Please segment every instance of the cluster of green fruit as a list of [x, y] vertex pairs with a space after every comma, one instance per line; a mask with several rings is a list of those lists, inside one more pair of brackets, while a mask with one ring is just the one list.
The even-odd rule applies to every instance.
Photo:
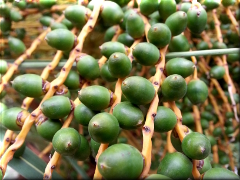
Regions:
[[[35, 123], [38, 134], [48, 141], [52, 142], [54, 150], [64, 156], [71, 156], [82, 161], [88, 158], [91, 153], [95, 157], [101, 144], [111, 144], [99, 157], [96, 165], [104, 179], [112, 179], [119, 177], [126, 179], [135, 179], [139, 177], [144, 167], [144, 159], [141, 153], [133, 146], [122, 143], [117, 143], [117, 139], [122, 129], [127, 130], [132, 130], [140, 128], [144, 125], [146, 112], [156, 93], [154, 88], [155, 82], [150, 82], [147, 78], [131, 74], [136, 67], [148, 66], [155, 70], [154, 66], [161, 61], [160, 49], [167, 46], [170, 52], [190, 51], [190, 44], [188, 40], [182, 33], [188, 28], [193, 36], [198, 37], [205, 29], [209, 29], [207, 22], [207, 11], [218, 8], [221, 3], [211, 0], [207, 0], [197, 3], [182, 2], [178, 0], [150, 0], [142, 0], [140, 4], [140, 12], [127, 6], [130, 0], [123, 0], [119, 1], [104, 1], [98, 20], [107, 28], [104, 38], [105, 42], [100, 46], [101, 54], [109, 60], [101, 67], [93, 56], [84, 54], [76, 58], [76, 64], [77, 72], [71, 69], [64, 83], [68, 90], [61, 94], [57, 94], [41, 103], [41, 114], [36, 118]], [[211, 147], [217, 144], [215, 138], [221, 136], [221, 128], [215, 128], [211, 137], [194, 131], [194, 118], [190, 108], [194, 105], [201, 105], [208, 97], [208, 80], [204, 78], [195, 78], [186, 83], [185, 79], [191, 76], [197, 67], [189, 58], [176, 57], [167, 61], [165, 67], [160, 71], [166, 75], [157, 94], [160, 100], [154, 119], [154, 132], [165, 133], [171, 130], [171, 143], [178, 152], [170, 153], [163, 158], [158, 168], [157, 174], [150, 175], [145, 179], [185, 179], [192, 178], [193, 165], [192, 160], [199, 160], [198, 172], [203, 175], [203, 179], [214, 179], [218, 178], [231, 179], [239, 179], [239, 176], [224, 168], [212, 167], [210, 157]], [[51, 16], [42, 16], [40, 22], [43, 26], [51, 27], [51, 31], [46, 35], [45, 40], [51, 47], [64, 52], [64, 56], [68, 58], [77, 44], [77, 38], [71, 31], [74, 27], [81, 29], [91, 17], [90, 14], [94, 7], [96, 1], [92, 0], [87, 6], [71, 5], [64, 11], [65, 18], [61, 23], [55, 22]], [[16, 77], [12, 82], [12, 87], [18, 92], [27, 97], [43, 98], [49, 88], [49, 82], [34, 74], [24, 74]], [[8, 108], [1, 102], [0, 111], [0, 121], [3, 126], [12, 131], [20, 131], [26, 118], [30, 113], [26, 110], [18, 107]], [[100, 79], [110, 83], [115, 82], [120, 78], [125, 78], [121, 85], [122, 96], [121, 101], [113, 109], [112, 114], [106, 112], [113, 104], [116, 98], [114, 93], [110, 89], [100, 85], [91, 85], [82, 89], [83, 82], [88, 82]], [[0, 23], [1, 31], [7, 35], [11, 28], [11, 21], [19, 22], [22, 18], [18, 11], [12, 10], [5, 4], [0, 5], [0, 11], [3, 18]], [[188, 126], [189, 131], [181, 142], [174, 128], [178, 121], [176, 115], [170, 108], [163, 106], [163, 102], [170, 102], [175, 100], [183, 115], [182, 124]], [[87, 128], [91, 139], [90, 146], [87, 139], [72, 127], [61, 128], [65, 120], [73, 110], [75, 122]], [[217, 123], [217, 117], [212, 113], [213, 107], [209, 104], [201, 114], [201, 124], [203, 129], [207, 129], [211, 120]], [[27, 49], [22, 41], [10, 36], [8, 41], [10, 50], [17, 54], [22, 54]], [[213, 65], [209, 73], [210, 77], [219, 80], [223, 78], [226, 72], [224, 67]], [[235, 115], [229, 112], [226, 116], [226, 127], [225, 132], [228, 136], [235, 131], [230, 120]], [[50, 1], [39, 0], [40, 8], [51, 8], [57, 1]], [[78, 98], [81, 103], [75, 107], [69, 90], [78, 91]], [[6, 74], [8, 67], [7, 62], [0, 60], [0, 74]], [[117, 32], [115, 24], [119, 26], [125, 32], [119, 35], [116, 42], [111, 41]], [[227, 59], [230, 64], [239, 60], [239, 54], [230, 54]], [[227, 48], [226, 44], [214, 41], [212, 49], [222, 49]], [[198, 50], [204, 50], [209, 48], [206, 42], [202, 41], [195, 45]], [[23, 10], [27, 5], [24, 0], [19, 3], [15, 2], [12, 4]], [[222, 0], [222, 6], [232, 6], [236, 0]], [[149, 18], [150, 28], [146, 33], [143, 15]], [[131, 48], [135, 40], [145, 37], [148, 42], [141, 42]], [[220, 160], [221, 165], [230, 162], [225, 153]], [[239, 97], [235, 93], [235, 102], [239, 103]], [[228, 33], [226, 39], [233, 35]], [[24, 34], [24, 30], [21, 30], [20, 35]], [[20, 148], [16, 153], [25, 148]], [[129, 57], [129, 51], [133, 53]], [[4, 96], [2, 91], [0, 96]], [[179, 103], [183, 98], [183, 103]]]

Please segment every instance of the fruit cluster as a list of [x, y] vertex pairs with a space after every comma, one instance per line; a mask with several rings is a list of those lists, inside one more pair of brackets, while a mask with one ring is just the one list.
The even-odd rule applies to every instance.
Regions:
[[[76, 4], [67, 5], [63, 11], [60, 7], [56, 8], [56, 0], [40, 0], [36, 3], [31, 3], [23, 0], [19, 2], [0, 1], [0, 13], [2, 17], [0, 21], [1, 33], [3, 37], [8, 37], [7, 42], [10, 53], [20, 57], [11, 65], [4, 60], [0, 60], [1, 85], [0, 85], [1, 99], [7, 94], [6, 88], [14, 73], [25, 59], [29, 57], [42, 41], [46, 41], [48, 45], [58, 51], [52, 61], [43, 71], [41, 75], [27, 73], [18, 75], [12, 79], [11, 86], [15, 91], [25, 97], [21, 107], [7, 107], [4, 103], [0, 104], [0, 124], [7, 129], [0, 151], [1, 160], [0, 167], [0, 180], [4, 176], [8, 162], [14, 157], [20, 157], [24, 152], [26, 136], [34, 123], [37, 134], [51, 143], [54, 153], [45, 170], [44, 179], [50, 179], [60, 156], [70, 156], [79, 161], [84, 161], [93, 156], [97, 162], [93, 179], [135, 179], [139, 178], [150, 179], [239, 179], [235, 169], [235, 158], [229, 143], [236, 144], [239, 139], [239, 126], [238, 122], [239, 106], [238, 84], [234, 82], [239, 78], [239, 53], [221, 53], [221, 51], [237, 47], [235, 37], [239, 38], [239, 30], [236, 23], [239, 18], [239, 10], [235, 11], [237, 21], [229, 8], [235, 9], [236, 0], [225, 0], [219, 1], [211, 0], [193, 1], [169, 0], [118, 0], [106, 1], [102, 0], [80, 1]], [[57, 9], [60, 15], [56, 21], [49, 12], [40, 18], [40, 22], [46, 29], [33, 42], [28, 49], [22, 41], [26, 34], [25, 29], [17, 29], [15, 38], [11, 32], [11, 23], [23, 20], [27, 15], [23, 13], [33, 7], [39, 12], [46, 10], [50, 12]], [[83, 52], [85, 38], [97, 25], [105, 29], [104, 41], [99, 48], [102, 56], [99, 60], [94, 56]], [[55, 75], [55, 80], [49, 81], [50, 72], [54, 70], [62, 57], [68, 59], [59, 73]], [[165, 154], [155, 160], [154, 156], [159, 154], [160, 149], [154, 152], [156, 141], [165, 142]], [[41, 102], [36, 109], [29, 113], [29, 108], [34, 98]], [[208, 50], [208, 56], [195, 56], [194, 52]], [[179, 55], [178, 52], [193, 52], [189, 56]], [[173, 58], [167, 58], [168, 52], [177, 53]], [[73, 122], [83, 130], [79, 133], [73, 125]], [[222, 13], [219, 20], [217, 10], [223, 10], [227, 14]], [[157, 162], [157, 167], [154, 172], [149, 172]], [[142, 152], [136, 145], [140, 143]], [[73, 94], [78, 94], [74, 101]], [[121, 139], [123, 133], [128, 135]], [[18, 134], [14, 140], [13, 134]], [[9, 146], [12, 139], [14, 144]], [[79, 32], [78, 36], [74, 35]]]

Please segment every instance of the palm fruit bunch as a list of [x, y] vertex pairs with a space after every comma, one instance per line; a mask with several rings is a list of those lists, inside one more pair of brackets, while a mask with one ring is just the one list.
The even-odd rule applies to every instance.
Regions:
[[[1, 142], [0, 151], [0, 180], [6, 177], [8, 164], [26, 179], [61, 179], [182, 179], [239, 179], [240, 170], [239, 157], [239, 85], [238, 81], [240, 68], [238, 51], [239, 45], [239, 1], [235, 0], [111, 0], [82, 0], [67, 2], [60, 0], [41, 0], [37, 1], [19, 0], [1, 0], [0, 5], [0, 34], [3, 44], [0, 48], [2, 52], [0, 63], [0, 96], [1, 100], [0, 107]], [[28, 60], [32, 55], [34, 60], [31, 64]], [[41, 67], [37, 70], [28, 70]], [[40, 61], [45, 58], [50, 60]], [[34, 21], [28, 21], [32, 17]]]

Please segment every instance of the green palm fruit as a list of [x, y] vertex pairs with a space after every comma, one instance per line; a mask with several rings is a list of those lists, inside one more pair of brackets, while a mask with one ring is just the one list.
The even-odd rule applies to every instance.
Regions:
[[87, 15], [87, 11], [85, 7], [84, 6], [74, 5], [70, 5], [72, 6], [68, 6], [65, 10], [64, 14], [66, 18], [67, 19], [73, 23], [73, 25], [77, 26], [78, 28], [82, 28], [84, 26], [88, 19]]
[[4, 17], [9, 17], [10, 15], [10, 11], [11, 11], [8, 5], [6, 4], [2, 1], [0, 3], [0, 15]]
[[220, 4], [220, 1], [216, 0], [203, 0], [202, 3], [203, 6], [205, 6], [207, 11], [208, 11], [218, 8]]
[[126, 24], [126, 31], [132, 38], [136, 39], [140, 38], [144, 36], [144, 33], [145, 27], [143, 19], [135, 12], [131, 12], [127, 17]]
[[79, 75], [76, 71], [70, 70], [66, 79], [64, 83], [64, 85], [65, 85], [70, 89], [74, 89], [72, 90], [77, 89], [80, 87], [80, 79]]
[[180, 34], [186, 29], [188, 20], [187, 15], [184, 11], [178, 11], [172, 14], [166, 19], [165, 23], [169, 28], [171, 30], [172, 36], [176, 36]]
[[57, 50], [68, 51], [72, 50], [74, 48], [75, 40], [75, 35], [70, 31], [66, 29], [56, 29], [50, 32], [46, 35], [45, 39], [50, 46], [57, 49]]
[[84, 78], [85, 79], [89, 80], [93, 80], [97, 79], [100, 75], [100, 71], [98, 63], [96, 59], [89, 55], [82, 55], [76, 59], [77, 64], [76, 64], [78, 72], [79, 72], [80, 76]]
[[64, 96], [54, 96], [44, 101], [41, 106], [42, 113], [49, 118], [54, 119], [59, 119], [63, 118], [69, 114], [71, 110], [72, 107], [69, 98], [68, 98]]
[[129, 0], [111, 0], [116, 3], [120, 6], [122, 7], [126, 5], [131, 1]]
[[204, 30], [207, 23], [207, 14], [204, 8], [199, 4], [195, 5], [192, 5], [190, 9], [189, 9], [187, 13], [188, 19], [188, 25], [187, 25], [190, 31], [195, 34], [199, 34]]
[[230, 6], [234, 4], [236, 1], [237, 0], [222, 0], [221, 2], [224, 7]]
[[213, 146], [217, 144], [217, 143], [216, 139], [212, 136], [208, 135], [210, 136], [207, 136], [207, 137], [209, 140], [211, 144], [211, 146]]
[[78, 132], [73, 128], [63, 128], [59, 130], [58, 130], [53, 137], [52, 142], [53, 147], [55, 151], [64, 156], [69, 156], [74, 155], [74, 154], [77, 150], [79, 147], [81, 143], [81, 139]]
[[163, 106], [159, 106], [157, 109], [157, 114], [154, 119], [154, 130], [157, 132], [161, 132], [159, 133], [166, 132], [173, 129], [175, 126], [177, 122], [177, 119], [175, 113], [170, 109]]
[[111, 90], [110, 92], [107, 88], [97, 85], [92, 85], [94, 86], [89, 86], [80, 90], [78, 96], [79, 100], [86, 106], [92, 110], [102, 110], [108, 108], [111, 103]]
[[234, 113], [232, 112], [226, 112], [226, 114], [225, 114], [227, 119], [229, 119], [234, 117]]
[[9, 37], [8, 40], [9, 47], [11, 51], [12, 52], [17, 55], [23, 54], [26, 49], [26, 47], [24, 43], [19, 39], [13, 37]]
[[223, 165], [229, 164], [230, 160], [227, 154], [225, 154], [219, 157], [219, 162], [222, 166]]
[[239, 61], [240, 57], [239, 53], [234, 53], [236, 54], [230, 54], [227, 56], [227, 60], [230, 64], [231, 63]]
[[158, 7], [158, 0], [142, 0], [140, 4], [140, 10], [142, 14], [147, 16], [156, 11], [157, 11]]
[[165, 67], [166, 69], [167, 74], [168, 76], [174, 74], [178, 74], [182, 76], [184, 78], [185, 78], [193, 74], [195, 67], [195, 66], [192, 61], [190, 61], [184, 58], [175, 58], [171, 59], [167, 62]]
[[113, 110], [113, 114], [117, 119], [119, 123], [119, 126], [123, 129], [136, 129], [141, 126], [143, 125], [144, 121], [144, 117], [142, 111], [136, 106], [127, 101], [123, 102], [121, 102], [116, 105]]
[[23, 125], [24, 121], [29, 114], [30, 113], [21, 108], [17, 107], [13, 107], [5, 110], [1, 113], [0, 119], [0, 123], [5, 127], [10, 130], [15, 131], [20, 131]]
[[202, 118], [200, 119], [201, 123], [202, 129], [205, 129], [203, 130], [208, 129], [209, 125], [209, 124], [208, 120]]
[[114, 26], [112, 26], [108, 28], [105, 33], [104, 38], [104, 42], [106, 42], [111, 41], [115, 34], [116, 34], [117, 30], [118, 29]]
[[211, 111], [209, 112], [213, 111], [213, 106], [210, 104], [209, 104], [205, 106], [205, 110], [207, 111]]
[[66, 27], [63, 23], [53, 22], [51, 25], [51, 30], [60, 29], [68, 29], [67, 26]]
[[207, 111], [202, 111], [201, 113], [201, 117], [209, 121], [212, 121], [214, 119], [213, 114]]
[[188, 97], [192, 104], [194, 104], [194, 105], [202, 103], [207, 99], [208, 95], [208, 88], [206, 84], [202, 81], [199, 79], [194, 80], [196, 79], [192, 80], [188, 83], [187, 87], [187, 91], [186, 96]]
[[[176, 131], [173, 130], [171, 133], [170, 140], [171, 138], [171, 142], [174, 148], [179, 152], [183, 152], [182, 149], [181, 144], [182, 144], [180, 139], [179, 138], [179, 137]], [[186, 135], [192, 132], [193, 131], [189, 128], [188, 127], [188, 132], [184, 134]]]
[[234, 128], [232, 126], [229, 126], [225, 127], [225, 134], [229, 136], [230, 135], [234, 132]]
[[192, 159], [201, 160], [205, 158], [210, 154], [211, 150], [211, 144], [208, 138], [204, 135], [200, 133], [196, 132], [193, 132], [185, 136], [182, 142], [182, 149], [185, 155]]
[[213, 132], [213, 136], [216, 137], [220, 137], [222, 134], [222, 129], [219, 127], [215, 127], [217, 128], [214, 128]]
[[26, 34], [26, 30], [23, 28], [17, 28], [19, 29], [15, 29], [15, 30], [17, 37], [18, 38], [22, 40], [22, 38], [23, 40]]
[[201, 42], [197, 44], [197, 47], [196, 45], [197, 50], [205, 50], [209, 49], [207, 42], [203, 41], [201, 41]]
[[98, 152], [99, 146], [100, 148], [101, 143], [96, 142], [95, 140], [91, 138], [90, 144], [92, 155], [94, 158], [95, 158]]
[[185, 112], [183, 113], [182, 114], [182, 124], [188, 126], [190, 126], [194, 124], [195, 123], [193, 114], [190, 112]]
[[134, 40], [130, 35], [126, 33], [123, 33], [119, 35], [117, 39], [117, 41], [123, 44], [128, 47], [131, 47], [134, 41]]
[[109, 26], [119, 24], [122, 19], [124, 15], [124, 14], [121, 8], [117, 3], [109, 1], [105, 1], [103, 4], [103, 8], [101, 12], [101, 16], [103, 20], [106, 25], [111, 25]]
[[2, 32], [6, 32], [11, 30], [11, 26], [12, 24], [10, 20], [3, 18], [0, 20], [0, 29]]
[[14, 158], [18, 158], [23, 155], [24, 152], [26, 147], [26, 143], [24, 142], [20, 147], [20, 148], [16, 150], [13, 156]]
[[118, 42], [104, 42], [106, 43], [102, 44], [102, 46], [100, 46], [101, 51], [102, 55], [103, 55], [107, 58], [109, 58], [112, 54], [116, 52], [120, 52], [126, 54], [127, 54], [125, 46], [122, 43]]
[[190, 50], [190, 46], [188, 41], [186, 37], [183, 35], [181, 34], [172, 38], [169, 44], [169, 51], [174, 52], [179, 52], [188, 51]]
[[161, 18], [158, 11], [156, 11], [151, 14], [149, 16], [150, 20], [149, 18], [149, 22], [151, 26], [160, 22], [161, 20]]
[[48, 141], [50, 141], [51, 142], [54, 135], [57, 131], [61, 129], [62, 125], [62, 123], [57, 119], [50, 119], [43, 115], [40, 115], [38, 118], [38, 122], [34, 125], [36, 125], [36, 129], [39, 135]]
[[54, 5], [56, 4], [57, 0], [47, 0], [49, 1], [43, 0], [39, 0], [39, 4], [45, 8], [50, 8]]
[[152, 25], [148, 32], [147, 36], [149, 40], [149, 42], [153, 44], [159, 48], [161, 48], [165, 46], [170, 43], [171, 37], [171, 32], [167, 25], [166, 25], [162, 23], [159, 23]]
[[121, 177], [121, 179], [137, 179], [140, 175], [142, 171], [143, 167], [143, 158], [140, 152], [134, 147], [130, 145], [126, 144], [115, 144], [105, 150], [99, 157], [97, 164], [99, 171], [104, 178], [105, 179], [114, 179], [117, 177]]
[[22, 10], [24, 10], [26, 8], [27, 4], [26, 0], [22, 0], [20, 1], [14, 1], [13, 4], [15, 6]]
[[0, 74], [5, 74], [6, 73], [8, 69], [8, 65], [6, 61], [4, 60], [0, 60]]
[[225, 43], [221, 42], [214, 42], [212, 45], [212, 49], [227, 49], [227, 47]]
[[141, 42], [143, 43], [138, 43], [133, 49], [132, 53], [137, 62], [141, 64], [142, 65], [146, 66], [150, 66], [154, 65], [158, 62], [160, 57], [160, 53], [157, 47], [151, 43], [145, 42]]
[[2, 99], [7, 93], [4, 89], [0, 94], [0, 99]]
[[74, 26], [71, 21], [67, 20], [69, 19], [64, 18], [61, 22], [63, 24], [70, 30], [71, 30]]
[[128, 143], [128, 139], [124, 137], [119, 137], [117, 141], [117, 143], [123, 143], [127, 144]]
[[0, 102], [0, 116], [2, 112], [7, 109], [7, 106], [3, 103]]
[[151, 82], [144, 78], [139, 76], [133, 76], [126, 78], [122, 83], [121, 88], [123, 93], [130, 102], [134, 104], [140, 105], [149, 104], [153, 99], [155, 95], [155, 91], [153, 86], [151, 83]]
[[160, 16], [165, 20], [172, 14], [176, 12], [176, 4], [175, 0], [161, 0], [159, 4], [158, 9]]
[[119, 124], [117, 119], [112, 115], [108, 113], [104, 112], [103, 112], [94, 116], [90, 121], [88, 126], [88, 130], [91, 137], [91, 138], [100, 143], [109, 143], [116, 139], [119, 133]]
[[203, 166], [199, 169], [198, 169], [200, 173], [201, 174], [205, 173], [207, 171], [212, 168], [211, 163], [211, 159], [208, 157], [210, 156], [206, 157], [203, 161], [205, 162], [203, 162]]
[[130, 8], [131, 9], [126, 10], [124, 13], [122, 21], [121, 20], [120, 25], [121, 29], [126, 30], [126, 25], [127, 19], [130, 14], [135, 13], [135, 11], [134, 10]]
[[40, 23], [44, 26], [45, 26], [49, 27], [54, 21], [55, 20], [51, 17], [47, 16], [42, 16], [39, 21], [40, 21]]
[[229, 170], [224, 168], [216, 167], [217, 168], [212, 168], [205, 172], [203, 176], [203, 180], [214, 179], [232, 179], [232, 180], [234, 179], [239, 180], [239, 176], [237, 175], [233, 172]]
[[163, 96], [167, 98], [167, 99], [171, 101], [175, 101], [180, 99], [184, 97], [187, 92], [187, 85], [184, 78], [181, 76], [177, 74], [174, 74], [169, 76], [163, 81], [161, 89], [162, 91]]
[[10, 11], [10, 19], [15, 22], [18, 22], [22, 20], [23, 18], [21, 14], [17, 11], [13, 9]]
[[113, 77], [120, 78], [126, 77], [126, 76], [130, 74], [132, 68], [132, 64], [130, 60], [127, 55], [123, 54], [125, 53], [116, 52], [111, 55], [108, 60], [108, 67], [109, 71]]
[[166, 180], [170, 180], [172, 179], [164, 175], [158, 174], [152, 174], [150, 175], [146, 178], [144, 179], [148, 180], [152, 179], [153, 180], [161, 180], [162, 179]]
[[191, 3], [187, 2], [182, 2], [184, 3], [181, 3], [180, 7], [180, 11], [184, 11], [186, 14], [188, 11], [191, 7]]
[[192, 172], [193, 166], [190, 160], [183, 154], [178, 152], [173, 152], [175, 153], [170, 153], [166, 154], [160, 163], [160, 164], [157, 171], [158, 174], [161, 174], [171, 178], [172, 179], [186, 179], [190, 176]]
[[108, 62], [106, 62], [101, 68], [100, 73], [101, 77], [106, 81], [109, 82], [113, 82], [117, 80], [117, 78], [113, 77], [108, 68]]
[[92, 117], [96, 115], [97, 112], [95, 112], [90, 109], [83, 104], [82, 103], [80, 104], [76, 107], [75, 106], [74, 113], [74, 117], [78, 124], [80, 124], [84, 126], [88, 126], [89, 122], [92, 118]]
[[84, 136], [79, 134], [80, 140], [81, 138], [80, 143], [81, 141], [80, 145], [73, 156], [75, 158], [79, 161], [83, 161], [87, 159], [90, 155], [91, 152], [89, 144], [87, 140]]
[[222, 66], [215, 66], [211, 68], [210, 73], [210, 77], [216, 79], [222, 79], [225, 74], [225, 68]]

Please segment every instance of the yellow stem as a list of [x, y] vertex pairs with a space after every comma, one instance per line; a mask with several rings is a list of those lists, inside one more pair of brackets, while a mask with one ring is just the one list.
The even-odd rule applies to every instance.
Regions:
[[2, 155], [3, 155], [5, 151], [8, 147], [9, 146], [12, 139], [12, 134], [13, 136], [14, 132], [15, 131], [7, 130], [5, 133], [3, 140], [2, 147], [1, 145], [0, 152], [0, 157], [2, 157]]
[[234, 26], [239, 36], [239, 25], [232, 13], [229, 6], [227, 7], [226, 8], [226, 13], [229, 18]]
[[42, 159], [42, 157], [48, 153], [50, 150], [51, 152], [52, 146], [53, 148], [51, 141], [48, 145], [48, 146], [45, 147], [38, 156], [38, 157]]
[[198, 107], [195, 105], [193, 105], [193, 109], [195, 121], [195, 127], [197, 132], [202, 133], [203, 133], [202, 127], [201, 124], [200, 115]]

